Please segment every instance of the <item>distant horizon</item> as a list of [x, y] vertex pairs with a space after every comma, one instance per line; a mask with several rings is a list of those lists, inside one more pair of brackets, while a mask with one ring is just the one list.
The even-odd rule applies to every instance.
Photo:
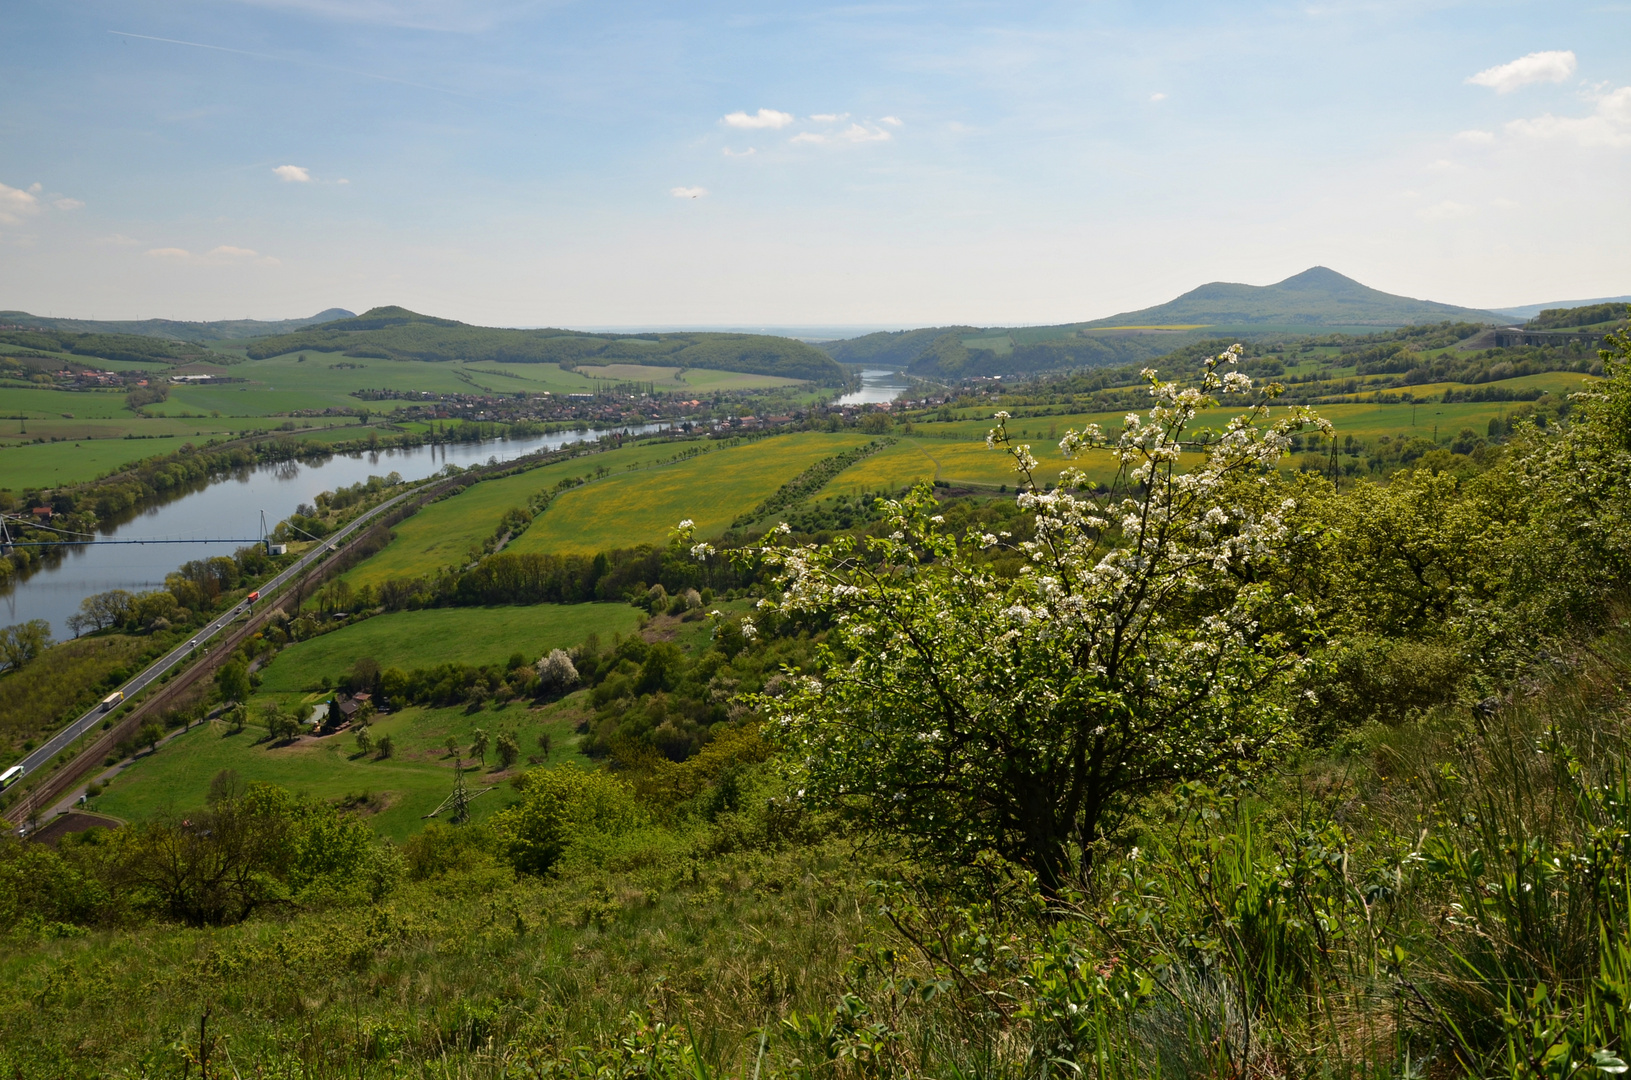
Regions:
[[[959, 325], [981, 328], [1019, 329], [1090, 322], [1166, 303], [1182, 292], [1120, 311], [1035, 322], [1012, 322], [959, 319], [936, 322], [901, 321], [868, 323], [833, 322], [755, 323], [750, 321], [602, 323], [538, 322], [515, 323], [458, 321], [491, 328], [520, 330], [557, 329], [586, 333], [609, 333], [622, 334], [703, 332], [757, 334], [812, 340], [840, 340], [875, 333], [896, 333], [942, 325]], [[383, 304], [360, 308], [342, 304], [329, 304], [309, 313], [275, 317], [243, 316], [239, 315], [184, 319], [166, 315], [111, 317], [81, 314], [63, 315], [17, 307], [0, 307], [0, 311], [18, 311], [45, 318], [105, 322], [175, 321], [204, 323], [238, 321], [274, 323], [305, 319], [329, 310], [351, 311], [359, 314], [378, 306], [408, 306]], [[1631, 293], [1496, 306], [1460, 305], [1497, 314], [1528, 318], [1542, 309], [1631, 301]], [[456, 319], [443, 311], [409, 308], [419, 314]], [[1430, 295], [1412, 298], [1443, 303]], [[1221, 283], [1205, 281], [1191, 288]]]
[[1496, 311], [1560, 297], [1631, 292], [1631, 199], [1631, 20], [1611, 6], [1323, 5], [1181, 0], [1169, 5], [830, 5], [801, 0], [759, 9], [716, 0], [665, 10], [507, 0], [202, 0], [180, 5], [151, 0], [12, 0], [0, 52], [10, 91], [0, 102], [0, 295], [22, 310], [207, 320], [244, 308], [316, 312], [340, 296], [360, 311], [387, 301], [481, 325], [857, 327], [1028, 326], [1090, 320], [1162, 302], [1204, 281], [1271, 282], [1320, 263], [1391, 294]]

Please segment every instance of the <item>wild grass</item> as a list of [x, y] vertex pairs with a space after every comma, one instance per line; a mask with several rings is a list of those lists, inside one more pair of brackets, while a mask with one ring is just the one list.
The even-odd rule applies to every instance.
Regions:
[[[653, 850], [633, 865], [562, 881], [522, 880], [492, 869], [409, 885], [372, 909], [345, 908], [206, 932], [158, 927], [53, 940], [0, 954], [0, 1072], [17, 1078], [198, 1075], [201, 1016], [212, 1076], [333, 1077], [521, 1077], [571, 1056], [569, 1048], [641, 1037], [629, 1013], [642, 1013], [696, 1039], [706, 1069], [753, 1074], [752, 1033], [798, 1010], [818, 1011], [842, 989], [848, 960], [873, 919], [841, 849], [727, 855], [700, 865]], [[617, 1075], [665, 1075], [636, 1052]]]

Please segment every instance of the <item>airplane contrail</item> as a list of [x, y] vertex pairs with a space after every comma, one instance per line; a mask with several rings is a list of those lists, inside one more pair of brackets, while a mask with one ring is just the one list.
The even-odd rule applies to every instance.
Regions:
[[319, 63], [299, 58], [277, 56], [222, 46], [114, 30], [108, 30], [110, 34], [122, 37], [230, 53], [274, 62], [289, 63], [385, 82], [393, 83], [496, 105], [504, 104], [459, 91], [358, 70]]

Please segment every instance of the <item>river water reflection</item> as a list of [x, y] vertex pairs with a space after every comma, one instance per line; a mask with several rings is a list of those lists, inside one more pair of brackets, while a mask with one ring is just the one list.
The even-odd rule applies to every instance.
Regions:
[[309, 462], [286, 462], [247, 469], [139, 514], [132, 520], [102, 529], [103, 535], [124, 539], [162, 539], [221, 538], [232, 542], [209, 544], [91, 544], [66, 550], [60, 561], [37, 570], [0, 594], [0, 624], [11, 624], [37, 618], [49, 621], [57, 638], [69, 636], [65, 621], [88, 595], [115, 588], [138, 592], [162, 588], [165, 575], [185, 561], [227, 554], [260, 536], [260, 513], [264, 509], [269, 527], [289, 516], [301, 503], [312, 503], [316, 494], [396, 471], [406, 480], [425, 479], [452, 463], [462, 467], [513, 458], [614, 432], [638, 432], [667, 426], [652, 424], [474, 443], [436, 445], [333, 457]]
[[861, 389], [842, 396], [836, 400], [839, 405], [879, 404], [892, 401], [907, 390], [906, 380], [903, 374], [895, 371], [881, 370], [863, 370], [861, 374], [862, 382]]

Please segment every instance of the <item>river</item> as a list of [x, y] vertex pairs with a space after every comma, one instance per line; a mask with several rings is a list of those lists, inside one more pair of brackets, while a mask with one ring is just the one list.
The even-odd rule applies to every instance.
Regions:
[[513, 458], [614, 432], [628, 433], [659, 429], [668, 425], [651, 424], [482, 442], [432, 445], [259, 466], [222, 478], [204, 488], [151, 507], [131, 519], [102, 529], [102, 535], [123, 540], [223, 538], [231, 542], [211, 544], [91, 544], [63, 549], [63, 558], [22, 577], [0, 594], [0, 626], [38, 618], [48, 621], [58, 639], [71, 636], [65, 623], [86, 596], [115, 588], [138, 592], [163, 588], [165, 575], [189, 560], [229, 554], [260, 536], [260, 515], [264, 509], [268, 528], [292, 514], [301, 503], [312, 503], [318, 493], [396, 472], [409, 481], [432, 476], [450, 463], [463, 467]]
[[861, 372], [862, 385], [860, 389], [837, 398], [837, 405], [847, 405], [881, 404], [892, 401], [907, 390], [906, 380], [902, 372], [868, 369]]

